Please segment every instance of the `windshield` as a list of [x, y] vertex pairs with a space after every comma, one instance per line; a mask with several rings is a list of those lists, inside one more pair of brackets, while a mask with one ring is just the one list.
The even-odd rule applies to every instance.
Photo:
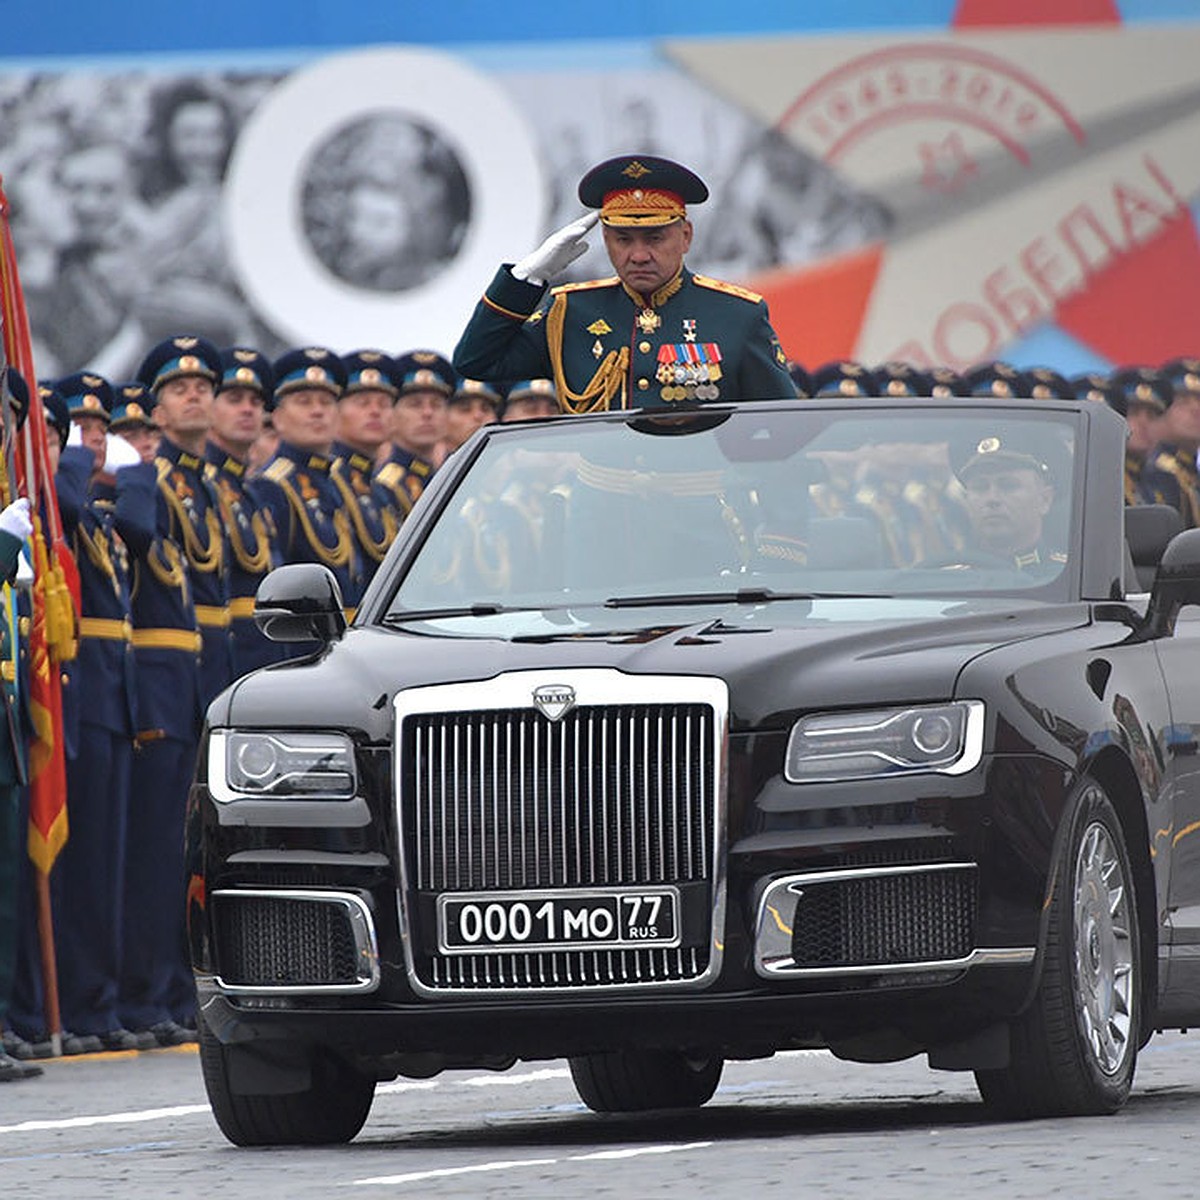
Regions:
[[1077, 414], [982, 406], [922, 408], [910, 401], [908, 407], [839, 410], [778, 407], [565, 422], [489, 438], [441, 510], [390, 600], [388, 618], [411, 613], [481, 615], [497, 611], [665, 603], [747, 603], [786, 597], [1021, 594], [1065, 598], [1078, 543], [1072, 518]]

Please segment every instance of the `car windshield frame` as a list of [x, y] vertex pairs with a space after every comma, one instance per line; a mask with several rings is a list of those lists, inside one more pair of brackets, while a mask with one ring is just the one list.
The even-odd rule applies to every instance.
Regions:
[[[710, 405], [678, 412], [631, 411], [546, 419], [513, 427], [491, 426], [480, 430], [438, 470], [360, 606], [358, 623], [404, 624], [406, 611], [424, 613], [444, 609], [571, 610], [690, 602], [713, 609], [724, 592], [730, 604], [745, 603], [737, 594], [764, 591], [798, 599], [807, 596], [838, 596], [968, 598], [1010, 597], [1035, 602], [1061, 603], [1086, 598], [1112, 598], [1115, 585], [1107, 561], [1088, 570], [1088, 497], [1098, 491], [1103, 473], [1088, 458], [1094, 423], [1105, 429], [1106, 455], [1118, 444], [1115, 428], [1106, 428], [1100, 405], [1076, 402], [907, 398], [902, 402], [893, 399], [753, 402], [740, 405]], [[497, 455], [523, 450], [541, 454], [566, 443], [586, 448], [592, 432], [618, 424], [632, 451], [657, 439], [727, 436], [735, 445], [741, 422], [764, 429], [790, 427], [795, 413], [796, 445], [765, 448], [761, 461], [783, 462], [789, 449], [793, 457], [841, 422], [870, 421], [878, 425], [890, 419], [1012, 423], [1047, 422], [1069, 439], [1069, 487], [1061, 488], [1054, 503], [1065, 513], [1065, 565], [1029, 587], [1009, 572], [940, 570], [937, 576], [923, 568], [919, 582], [902, 567], [876, 567], [869, 571], [826, 571], [803, 582], [784, 576], [749, 574], [709, 579], [705, 587], [688, 578], [642, 591], [618, 584], [583, 595], [568, 593], [536, 596], [469, 594], [434, 603], [428, 593], [411, 603], [403, 591], [436, 540], [443, 519], [461, 520], [462, 499], [494, 465]], [[904, 570], [916, 586], [896, 586]], [[742, 449], [731, 463], [754, 462]]]

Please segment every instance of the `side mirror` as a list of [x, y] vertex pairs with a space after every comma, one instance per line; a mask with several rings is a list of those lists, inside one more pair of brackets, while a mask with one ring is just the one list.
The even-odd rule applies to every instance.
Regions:
[[333, 573], [322, 564], [298, 563], [278, 567], [264, 578], [257, 589], [254, 613], [255, 622], [266, 637], [279, 642], [319, 641], [326, 644], [342, 637], [347, 624], [339, 585]]
[[1146, 625], [1153, 636], [1166, 636], [1173, 632], [1179, 610], [1186, 605], [1200, 604], [1200, 528], [1178, 533], [1166, 547], [1156, 572], [1146, 617]]

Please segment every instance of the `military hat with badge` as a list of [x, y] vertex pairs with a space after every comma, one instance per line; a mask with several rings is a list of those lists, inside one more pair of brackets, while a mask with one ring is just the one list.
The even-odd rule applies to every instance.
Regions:
[[139, 428], [154, 428], [153, 410], [156, 404], [156, 397], [145, 384], [136, 380], [132, 380], [113, 385], [113, 404], [110, 417], [110, 429], [114, 432]]
[[1175, 399], [1175, 390], [1170, 380], [1159, 370], [1146, 366], [1125, 366], [1114, 371], [1110, 377], [1111, 384], [1124, 396], [1126, 414], [1137, 405], [1161, 414], [1165, 413]]
[[263, 398], [264, 404], [274, 393], [274, 373], [271, 362], [259, 351], [249, 347], [237, 346], [223, 349], [220, 353], [221, 376], [216, 388], [217, 393], [238, 389], [245, 389], [256, 392]]
[[710, 196], [707, 186], [699, 176], [679, 163], [654, 155], [622, 155], [601, 162], [585, 173], [578, 184], [578, 198], [585, 207], [599, 210], [600, 223], [612, 227], [647, 227], [662, 226], [687, 217], [687, 204], [703, 203]]
[[484, 381], [469, 379], [461, 379], [447, 401], [452, 407], [456, 405], [471, 406], [477, 401], [481, 401], [492, 409], [498, 417], [504, 403], [504, 394], [498, 387]]
[[108, 424], [114, 401], [111, 384], [103, 377], [91, 371], [82, 371], [64, 377], [57, 381], [56, 388], [63, 399], [70, 419], [97, 418]]
[[220, 354], [216, 346], [203, 337], [191, 335], [176, 335], [157, 344], [146, 354], [136, 374], [136, 379], [156, 394], [164, 384], [178, 378], [195, 377], [207, 379], [215, 386], [221, 380], [222, 370]]
[[923, 397], [931, 394], [929, 378], [925, 373], [906, 361], [891, 360], [883, 363], [873, 369], [872, 373], [877, 385], [879, 395], [890, 397]]
[[1020, 398], [1030, 396], [1030, 384], [1024, 373], [1011, 364], [997, 359], [973, 366], [963, 373], [964, 395], [979, 398]]
[[346, 383], [346, 371], [339, 356], [327, 348], [315, 346], [291, 349], [278, 357], [272, 365], [274, 388], [272, 396], [266, 407], [271, 411], [285, 396], [304, 391], [323, 391], [339, 399]]
[[1200, 359], [1193, 357], [1179, 357], [1163, 363], [1158, 372], [1170, 385], [1176, 397], [1183, 395], [1200, 396]]
[[345, 371], [346, 381], [342, 392], [343, 396], [372, 391], [383, 392], [394, 401], [400, 393], [400, 378], [397, 363], [391, 355], [377, 349], [361, 349], [342, 356], [342, 365]]
[[506, 390], [500, 419], [505, 422], [556, 416], [561, 413], [553, 380], [546, 378], [532, 378], [512, 382]]
[[436, 351], [419, 349], [410, 351], [396, 357], [396, 375], [400, 395], [423, 391], [437, 392], [447, 398], [454, 392], [458, 377], [450, 363], [445, 357]]
[[1026, 369], [1025, 374], [1028, 385], [1028, 396], [1035, 399], [1054, 399], [1067, 400], [1075, 398], [1073, 386], [1062, 374], [1052, 368], [1040, 366]]
[[1127, 401], [1124, 391], [1108, 376], [1099, 372], [1085, 372], [1071, 378], [1069, 382], [1074, 398], [1104, 404], [1123, 417], [1127, 415]]
[[812, 397], [871, 397], [879, 395], [878, 384], [872, 372], [862, 364], [848, 360], [839, 360], [824, 364], [811, 373]]

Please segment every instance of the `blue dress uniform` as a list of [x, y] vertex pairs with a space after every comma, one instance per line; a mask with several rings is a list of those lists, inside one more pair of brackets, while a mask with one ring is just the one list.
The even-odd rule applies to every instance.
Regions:
[[[206, 456], [212, 467], [221, 519], [228, 538], [228, 575], [230, 626], [232, 636], [233, 678], [237, 678], [259, 667], [281, 661], [286, 657], [285, 647], [265, 637], [253, 619], [255, 593], [264, 576], [282, 562], [272, 518], [259, 493], [257, 481], [248, 477], [246, 463], [210, 441]], [[218, 389], [237, 387], [257, 389], [267, 404], [273, 392], [273, 376], [269, 362], [259, 352], [238, 347], [221, 351], [223, 379]]]
[[[304, 449], [282, 440], [256, 481], [257, 491], [275, 526], [282, 558], [285, 563], [312, 562], [327, 566], [334, 574], [344, 599], [360, 593], [361, 561], [343, 494], [331, 476], [334, 461], [331, 454]], [[274, 364], [275, 388], [273, 405], [290, 392], [318, 388], [339, 396], [346, 377], [339, 358], [326, 350], [317, 347], [287, 352]], [[296, 655], [308, 652], [308, 644], [300, 643], [288, 648]]]
[[[1125, 462], [1125, 501], [1130, 505], [1160, 503], [1174, 507], [1182, 514], [1186, 527], [1193, 527], [1199, 522], [1200, 496], [1188, 493], [1195, 475], [1195, 462], [1189, 464], [1174, 446], [1158, 445], [1143, 456], [1127, 450]], [[1152, 368], [1132, 365], [1115, 371], [1108, 382], [1120, 398], [1118, 411], [1128, 418], [1134, 410], [1154, 416], [1162, 416], [1174, 401], [1174, 388], [1166, 376]]]
[[[578, 413], [618, 408], [659, 407], [681, 401], [736, 401], [796, 396], [785, 353], [770, 323], [767, 306], [760, 294], [681, 268], [650, 295], [641, 294], [616, 276], [552, 288], [515, 277], [507, 264], [500, 269], [474, 311], [453, 355], [454, 368], [465, 377], [494, 381], [540, 376], [553, 377], [562, 410]], [[584, 206], [599, 209], [601, 222], [611, 227], [655, 227], [686, 219], [686, 204], [707, 199], [707, 186], [681, 165], [652, 156], [624, 156], [595, 166], [579, 183], [579, 197]]]
[[[377, 503], [393, 510], [402, 522], [423, 492], [436, 470], [434, 464], [417, 454], [394, 443], [389, 455], [376, 472], [373, 486]], [[435, 392], [448, 399], [453, 393], [457, 384], [455, 372], [449, 361], [435, 351], [415, 350], [396, 358], [395, 371], [399, 396], [414, 392]]]
[[[149, 547], [134, 555], [131, 594], [137, 679], [138, 734], [131, 784], [125, 896], [125, 934], [120, 1006], [124, 1026], [134, 1031], [150, 1029], [163, 1045], [190, 1039], [183, 1027], [194, 1024], [194, 987], [184, 938], [185, 880], [182, 851], [185, 814], [205, 703], [231, 675], [223, 546], [216, 500], [204, 473], [205, 462], [164, 438], [154, 464], [156, 475], [155, 532]], [[204, 339], [180, 336], [154, 346], [138, 370], [138, 378], [157, 395], [164, 383], [193, 375], [214, 382], [221, 376], [218, 350]], [[214, 619], [202, 627], [198, 622], [196, 602], [208, 605]], [[201, 662], [201, 647], [212, 648], [212, 661]]]
[[[411, 506], [404, 506], [388, 491], [374, 488], [375, 462], [369, 455], [343, 442], [335, 442], [332, 451], [334, 462], [331, 477], [341, 493], [345, 510], [349, 516], [359, 550], [362, 571], [357, 592], [344, 598], [348, 607], [356, 607], [395, 538], [399, 526]], [[377, 351], [366, 350], [342, 357], [346, 382], [341, 394], [343, 398], [356, 392], [371, 391], [384, 392], [394, 402], [399, 393], [396, 363], [391, 357]]]
[[[153, 538], [155, 472], [151, 464], [137, 464], [117, 470], [113, 481], [97, 479], [90, 483], [85, 502], [73, 507], [67, 500], [74, 488], [59, 488], [65, 531], [79, 570], [81, 598], [78, 654], [72, 665], [71, 689], [78, 718], [77, 750], [66, 762], [71, 832], [54, 871], [59, 998], [63, 1027], [77, 1034], [101, 1036], [112, 1049], [135, 1048], [134, 1036], [121, 1029], [118, 996], [122, 952], [124, 872], [133, 741], [137, 728], [127, 545], [144, 550]], [[80, 469], [88, 480], [95, 461], [90, 449], [69, 447], [62, 452], [57, 482]], [[67, 394], [69, 410], [86, 414], [89, 410], [77, 407], [80, 396]], [[113, 396], [106, 385], [97, 390], [108, 411]]]

